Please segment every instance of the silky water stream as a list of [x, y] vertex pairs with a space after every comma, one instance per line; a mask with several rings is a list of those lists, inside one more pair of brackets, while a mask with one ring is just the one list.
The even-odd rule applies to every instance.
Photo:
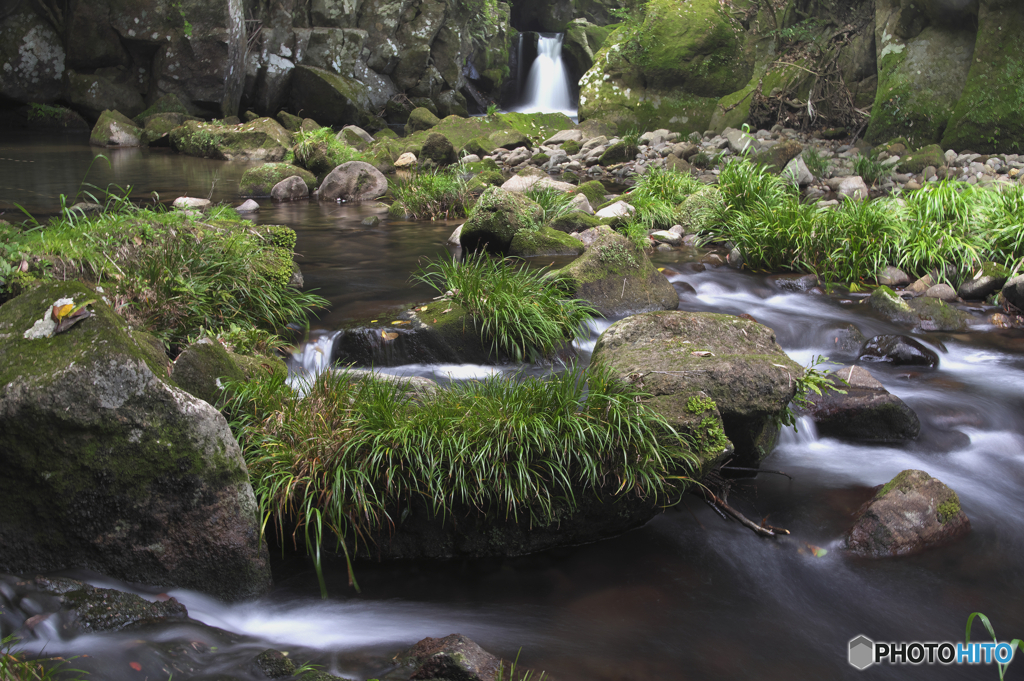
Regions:
[[[888, 389], [906, 401], [921, 417], [922, 433], [916, 442], [900, 447], [863, 446], [815, 437], [812, 423], [784, 432], [777, 450], [762, 464], [793, 477], [760, 474], [735, 486], [731, 499], [747, 516], [790, 529], [792, 536], [767, 541], [720, 517], [692, 496], [642, 528], [604, 542], [507, 560], [356, 564], [362, 594], [347, 588], [343, 564], [328, 564], [329, 599], [321, 600], [313, 572], [303, 559], [276, 559], [274, 591], [256, 602], [228, 606], [195, 593], [171, 590], [200, 625], [170, 625], [112, 635], [91, 635], [65, 640], [43, 626], [29, 650], [80, 656], [72, 665], [103, 679], [252, 679], [245, 662], [269, 646], [353, 679], [386, 675], [392, 654], [424, 637], [461, 632], [492, 652], [540, 670], [564, 681], [636, 679], [996, 679], [995, 666], [875, 666], [860, 673], [846, 662], [848, 641], [861, 633], [876, 641], [962, 641], [968, 613], [981, 610], [990, 617], [1001, 640], [1024, 635], [1021, 581], [1024, 570], [1024, 333], [987, 328], [979, 317], [978, 328], [963, 334], [923, 334], [916, 337], [941, 355], [937, 370], [868, 368]], [[266, 201], [257, 220], [294, 226], [305, 282], [331, 300], [331, 309], [314, 322], [314, 338], [397, 306], [429, 298], [432, 292], [408, 282], [423, 257], [449, 257], [444, 242], [455, 224], [399, 222], [372, 206], [302, 203], [274, 206]], [[786, 353], [804, 365], [817, 355], [837, 355], [834, 330], [853, 323], [866, 335], [908, 332], [872, 315], [857, 299], [785, 292], [769, 278], [718, 268], [693, 267], [700, 254], [682, 250], [654, 255], [657, 264], [681, 272], [670, 277], [681, 292], [680, 309], [748, 314], [773, 329]], [[839, 545], [853, 513], [877, 486], [907, 467], [925, 470], [957, 491], [974, 529], [964, 540], [918, 555], [879, 562], [846, 556]], [[192, 188], [186, 176], [195, 160], [145, 151], [131, 158], [133, 175], [122, 180], [169, 196]], [[459, 365], [438, 368], [419, 365], [389, 370], [457, 379], [485, 374], [494, 368]], [[203, 161], [196, 172], [218, 177], [217, 192], [231, 198], [241, 169]], [[176, 178], [149, 177], [145, 168], [178, 168]], [[70, 145], [50, 161], [87, 155], [81, 146]], [[68, 186], [46, 185], [73, 192], [83, 174], [66, 173]], [[0, 162], [0, 187], [19, 181]], [[1010, 665], [1006, 678], [1024, 678], [1024, 661]], [[102, 587], [117, 584], [101, 576], [74, 574]], [[371, 212], [382, 219], [375, 229], [359, 224]], [[153, 596], [163, 589], [120, 585]], [[808, 545], [829, 549], [815, 558]], [[21, 203], [4, 188], [2, 200]]]

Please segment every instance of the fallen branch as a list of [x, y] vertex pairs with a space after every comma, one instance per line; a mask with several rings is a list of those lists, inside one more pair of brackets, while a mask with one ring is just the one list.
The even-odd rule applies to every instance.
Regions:
[[731, 517], [761, 536], [774, 537], [782, 533], [789, 534], [788, 531], [772, 528], [760, 526], [745, 517], [738, 511], [731, 507], [709, 490], [706, 489], [702, 491], [711, 498], [709, 502], [716, 510], [723, 511]]
[[751, 472], [775, 474], [782, 475], [792, 480], [792, 477], [784, 472], [780, 471], [763, 469], [746, 467], [736, 467], [723, 465], [720, 470], [726, 470], [747, 471]]

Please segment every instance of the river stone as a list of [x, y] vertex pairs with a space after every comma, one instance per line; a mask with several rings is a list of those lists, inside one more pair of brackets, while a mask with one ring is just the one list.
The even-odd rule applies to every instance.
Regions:
[[428, 109], [423, 107], [412, 109], [405, 126], [405, 133], [408, 135], [423, 130], [427, 130], [435, 126], [440, 123], [440, 119], [432, 112]]
[[172, 207], [177, 210], [190, 211], [208, 211], [212, 203], [209, 199], [205, 199], [197, 197], [191, 197], [183, 196], [175, 199], [172, 204]]
[[249, 214], [259, 212], [260, 208], [258, 203], [252, 199], [248, 199], [241, 204], [235, 207], [236, 212], [243, 214]]
[[869, 299], [869, 306], [891, 321], [903, 323], [913, 323], [917, 321], [917, 316], [907, 302], [889, 288], [883, 285], [873, 291]]
[[946, 302], [955, 302], [958, 298], [957, 293], [948, 284], [940, 283], [930, 287], [924, 292], [925, 297], [934, 298]]
[[131, 119], [117, 111], [104, 110], [101, 114], [90, 134], [90, 144], [96, 146], [109, 146], [136, 147], [142, 145], [143, 130], [136, 126]]
[[895, 366], [920, 366], [937, 367], [940, 359], [936, 353], [910, 337], [899, 335], [877, 335], [868, 340], [861, 349], [859, 357], [860, 361], [889, 363]]
[[275, 120], [268, 118], [261, 118], [254, 121], [232, 125], [189, 121], [171, 131], [169, 135], [172, 148], [180, 153], [192, 156], [231, 161], [260, 161], [277, 162], [283, 159], [291, 143], [291, 134]]
[[317, 185], [317, 180], [315, 175], [306, 169], [286, 163], [267, 163], [245, 170], [239, 182], [239, 192], [242, 197], [269, 197], [275, 185], [287, 178], [298, 175], [306, 183], [307, 193], [315, 189]]
[[583, 138], [583, 132], [578, 129], [565, 129], [557, 132], [542, 143], [545, 145], [557, 145], [569, 141], [581, 141]]
[[396, 168], [401, 169], [409, 168], [416, 165], [417, 161], [416, 155], [410, 152], [404, 152], [395, 160], [394, 164]]
[[628, 217], [635, 212], [635, 207], [624, 201], [617, 201], [597, 211], [595, 215], [599, 218], [609, 218]]
[[484, 248], [492, 252], [507, 253], [517, 232], [523, 229], [536, 229], [543, 216], [543, 211], [539, 205], [522, 195], [504, 190], [498, 187], [489, 187], [480, 197], [471, 217], [463, 226], [461, 234], [461, 247], [473, 250]]
[[[239, 448], [223, 416], [208, 404], [166, 382], [166, 364], [127, 332], [122, 321], [96, 294], [78, 282], [57, 282], [37, 287], [0, 307], [0, 463], [5, 473], [0, 479], [0, 571], [20, 573], [85, 567], [122, 580], [188, 588], [231, 600], [258, 597], [269, 588], [271, 579], [266, 545], [261, 541], [256, 502]], [[91, 299], [94, 314], [60, 335], [29, 340], [23, 336], [42, 317], [47, 318], [54, 301], [67, 297], [80, 302]]]
[[1019, 275], [1008, 280], [1001, 289], [1000, 298], [1019, 310], [1024, 310], [1024, 275]]
[[594, 239], [581, 256], [570, 264], [552, 273], [576, 296], [586, 300], [604, 316], [615, 317], [657, 310], [675, 310], [678, 306], [678, 293], [664, 275], [656, 269], [642, 249], [625, 237], [603, 225], [595, 228]]
[[762, 459], [773, 450], [778, 433], [780, 417], [795, 394], [797, 378], [803, 375], [804, 369], [790, 359], [778, 345], [771, 329], [753, 321], [729, 315], [681, 311], [638, 314], [616, 322], [599, 337], [591, 362], [611, 369], [625, 380], [639, 385], [654, 396], [648, 403], [673, 425], [686, 431], [692, 428], [693, 399], [702, 393], [712, 400], [721, 416], [725, 434], [734, 445], [737, 455], [745, 459]]
[[584, 247], [581, 242], [565, 233], [546, 226], [541, 226], [538, 230], [523, 229], [516, 232], [511, 241], [508, 253], [513, 256], [524, 257], [566, 255], [578, 256], [584, 252]]
[[394, 656], [397, 662], [411, 671], [410, 679], [425, 680], [430, 679], [468, 681], [493, 681], [499, 665], [499, 659], [484, 650], [477, 644], [461, 634], [452, 634], [440, 639], [426, 637], [411, 648]]
[[303, 178], [297, 175], [293, 175], [278, 182], [271, 190], [271, 198], [275, 201], [282, 202], [308, 198], [309, 194], [309, 190]]
[[[937, 298], [927, 296], [910, 300], [908, 304], [917, 317], [920, 329], [926, 331], [959, 332], [968, 330], [970, 326], [971, 315]], [[936, 287], [929, 287], [930, 291]], [[952, 294], [952, 289], [947, 288]]]
[[847, 548], [855, 554], [872, 558], [879, 558], [910, 554], [959, 538], [970, 531], [970, 523], [963, 511], [956, 493], [940, 481], [920, 470], [904, 470], [878, 490], [874, 498], [864, 505], [847, 537]]
[[437, 166], [446, 166], [457, 162], [458, 158], [454, 147], [447, 137], [437, 132], [430, 132], [423, 143], [419, 157], [420, 162], [429, 162]]
[[891, 394], [864, 367], [846, 366], [829, 372], [828, 381], [835, 389], [823, 389], [821, 395], [811, 395], [806, 412], [814, 420], [819, 435], [857, 442], [882, 443], [897, 442], [915, 438], [920, 433], [920, 423], [916, 413], [899, 398]]
[[1004, 286], [1010, 273], [1004, 266], [992, 262], [984, 262], [973, 275], [962, 283], [957, 292], [960, 297], [966, 300], [983, 300]]
[[908, 275], [897, 267], [887, 266], [879, 270], [876, 276], [877, 283], [881, 286], [892, 287], [905, 286], [910, 283], [910, 279]]
[[338, 166], [328, 174], [320, 186], [318, 194], [320, 200], [363, 201], [371, 200], [381, 197], [387, 190], [387, 180], [382, 173], [373, 166], [365, 162], [359, 161], [349, 161]]
[[241, 381], [245, 379], [245, 375], [227, 350], [218, 342], [209, 338], [204, 338], [186, 347], [175, 361], [170, 378], [177, 386], [212, 405], [216, 406], [221, 398], [225, 387], [224, 380]]
[[816, 346], [830, 348], [828, 355], [832, 360], [843, 361], [850, 361], [855, 360], [859, 357], [861, 348], [867, 340], [863, 334], [853, 323], [840, 326], [828, 327], [820, 329], [817, 334], [818, 341]]

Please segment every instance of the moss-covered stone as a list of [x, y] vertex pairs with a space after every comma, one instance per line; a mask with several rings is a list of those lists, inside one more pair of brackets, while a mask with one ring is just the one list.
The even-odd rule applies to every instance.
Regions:
[[653, 265], [642, 250], [630, 240], [603, 225], [596, 228], [597, 236], [581, 257], [568, 265], [551, 273], [573, 294], [588, 301], [604, 316], [613, 317], [655, 310], [670, 310], [678, 307], [678, 292]]
[[581, 241], [569, 236], [562, 231], [558, 231], [547, 226], [542, 226], [536, 230], [523, 229], [516, 232], [512, 239], [509, 250], [509, 255], [524, 257], [560, 255], [581, 255], [584, 251], [584, 247]]
[[409, 115], [408, 121], [406, 122], [405, 131], [407, 135], [416, 132], [430, 129], [437, 125], [440, 121], [438, 117], [428, 109], [420, 107], [413, 110]]
[[573, 193], [580, 193], [587, 197], [589, 204], [594, 208], [604, 203], [607, 191], [602, 183], [597, 180], [592, 180], [581, 184], [575, 189]]
[[[0, 480], [0, 570], [21, 574], [84, 566], [124, 580], [188, 587], [227, 598], [249, 598], [263, 593], [271, 582], [265, 544], [260, 543], [255, 501], [238, 447], [222, 416], [209, 405], [166, 383], [166, 366], [152, 366], [155, 352], [142, 349], [126, 331], [123, 322], [98, 295], [79, 282], [45, 283], [0, 307], [0, 465], [7, 472]], [[64, 297], [79, 303], [92, 298], [93, 315], [61, 334], [30, 340], [23, 335], [38, 321], [49, 317], [50, 307]]]
[[633, 156], [629, 153], [632, 151], [635, 155], [635, 148], [630, 147], [626, 142], [620, 140], [608, 146], [604, 153], [598, 158], [601, 166], [607, 166], [633, 160]]
[[553, 229], [568, 234], [576, 232], [582, 232], [586, 230], [603, 224], [601, 219], [587, 213], [580, 211], [573, 211], [557, 218], [551, 222], [549, 226]]
[[226, 349], [216, 340], [205, 338], [187, 347], [175, 361], [171, 378], [177, 386], [212, 405], [217, 406], [222, 399], [225, 386], [225, 379], [231, 381], [242, 381], [244, 377], [242, 370], [234, 362]]
[[960, 332], [968, 330], [970, 326], [971, 316], [967, 313], [939, 299], [926, 296], [912, 299], [908, 304], [919, 322], [921, 329], [927, 331]]
[[487, 140], [496, 148], [513, 149], [521, 147], [531, 147], [531, 141], [529, 136], [517, 130], [501, 130], [491, 134]]
[[543, 213], [541, 207], [523, 195], [506, 191], [498, 187], [490, 187], [482, 194], [474, 208], [473, 214], [462, 227], [460, 242], [463, 247], [470, 250], [485, 248], [492, 252], [507, 253], [516, 233], [523, 229], [534, 231], [538, 229]]
[[297, 166], [285, 163], [269, 163], [247, 169], [243, 174], [239, 182], [239, 192], [241, 197], [268, 197], [272, 188], [279, 182], [291, 176], [298, 176], [302, 178], [310, 192], [316, 189], [317, 179], [313, 173]]
[[581, 143], [576, 140], [569, 140], [561, 144], [561, 149], [571, 156], [575, 155], [579, 153], [582, 147]]
[[464, 145], [461, 150], [468, 154], [474, 154], [482, 158], [489, 155], [498, 147], [486, 137], [479, 137], [471, 140]]
[[718, 189], [714, 187], [705, 187], [692, 194], [684, 200], [677, 210], [677, 214], [686, 233], [694, 234], [705, 232], [714, 227], [719, 215], [725, 204]]
[[803, 150], [803, 146], [795, 140], [783, 140], [771, 147], [755, 153], [752, 158], [753, 162], [762, 165], [772, 173], [779, 174], [793, 158], [796, 158]]
[[897, 168], [900, 172], [918, 174], [922, 172], [926, 167], [931, 166], [938, 168], [946, 164], [943, 148], [936, 144], [932, 144], [906, 155], [902, 156], [897, 164]]
[[420, 163], [429, 162], [437, 166], [445, 166], [450, 165], [458, 160], [455, 149], [450, 141], [442, 134], [435, 132], [431, 132], [425, 141], [418, 156]]
[[148, 117], [160, 114], [172, 113], [187, 116], [192, 114], [189, 110], [177, 95], [173, 93], [169, 93], [160, 97], [150, 106], [135, 117], [135, 121], [140, 127], [146, 126]]
[[887, 286], [880, 286], [872, 292], [869, 301], [871, 307], [892, 321], [906, 323], [916, 321], [916, 315], [907, 303]]
[[226, 125], [189, 121], [170, 132], [171, 147], [180, 153], [192, 156], [225, 160], [278, 162], [283, 159], [291, 143], [291, 134], [277, 122], [269, 118], [262, 118], [252, 122], [235, 125]]
[[105, 110], [101, 114], [90, 135], [90, 144], [96, 146], [114, 146], [133, 147], [142, 145], [143, 130], [136, 126], [132, 120], [117, 111]]

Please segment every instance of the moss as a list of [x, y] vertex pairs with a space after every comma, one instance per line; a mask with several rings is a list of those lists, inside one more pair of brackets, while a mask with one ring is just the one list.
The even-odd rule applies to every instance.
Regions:
[[544, 212], [539, 205], [524, 196], [503, 190], [498, 187], [491, 187], [486, 190], [478, 201], [469, 220], [463, 226], [460, 239], [463, 247], [473, 250], [484, 247], [493, 252], [507, 252], [516, 233], [522, 229], [536, 230]]
[[398, 139], [398, 135], [395, 131], [390, 128], [383, 128], [373, 135], [374, 140], [378, 141], [388, 139]]
[[571, 156], [580, 153], [582, 146], [580, 142], [576, 140], [567, 140], [561, 144], [561, 149]]
[[155, 101], [152, 105], [133, 119], [141, 126], [146, 123], [147, 118], [158, 114], [171, 113], [185, 115], [190, 115], [190, 111], [187, 108], [176, 95], [172, 93], [168, 93]]
[[516, 232], [512, 239], [509, 250], [510, 255], [522, 257], [531, 257], [545, 255], [579, 255], [585, 250], [582, 242], [550, 227], [544, 226], [537, 230], [522, 229]]
[[893, 321], [910, 322], [916, 321], [916, 316], [908, 304], [887, 286], [880, 286], [873, 291], [869, 300], [871, 307]]
[[252, 122], [235, 125], [226, 125], [189, 121], [171, 131], [169, 135], [172, 148], [181, 153], [192, 156], [225, 160], [262, 160], [274, 162], [282, 160], [291, 142], [290, 134], [274, 120], [262, 118]]
[[578, 186], [573, 193], [581, 193], [585, 195], [592, 207], [596, 209], [601, 204], [605, 202], [605, 196], [607, 192], [603, 184], [596, 180], [592, 180]]
[[908, 492], [912, 487], [912, 482], [910, 479], [915, 472], [911, 470], [906, 470], [901, 472], [891, 480], [881, 487], [876, 494], [876, 498], [881, 498], [894, 489], [904, 493]]
[[430, 129], [440, 123], [440, 119], [428, 109], [420, 107], [413, 110], [410, 114], [405, 127], [406, 135], [416, 132]]
[[175, 362], [171, 378], [180, 387], [194, 396], [216, 406], [221, 399], [225, 383], [221, 380], [240, 381], [244, 380], [244, 375], [241, 369], [233, 360], [226, 349], [219, 342], [207, 338], [191, 345], [182, 352]]
[[937, 516], [940, 524], [945, 524], [962, 512], [960, 501], [957, 494], [951, 491], [951, 496], [941, 503], [939, 505], [937, 509]]
[[500, 169], [496, 162], [491, 158], [485, 158], [479, 161], [470, 163], [463, 163], [461, 167], [467, 172], [473, 173], [492, 172], [496, 171], [500, 173]]
[[478, 137], [469, 141], [462, 147], [461, 151], [470, 154], [474, 154], [482, 158], [491, 154], [497, 146], [491, 140], [485, 137]]
[[582, 211], [574, 211], [557, 218], [548, 225], [554, 229], [569, 234], [576, 232], [581, 232], [594, 227], [604, 224], [602, 220]]
[[512, 150], [521, 147], [531, 147], [531, 141], [529, 136], [517, 130], [500, 130], [489, 135], [488, 141], [493, 144], [495, 149], [500, 148]]
[[532, 158], [532, 163], [539, 165], [544, 163], [550, 160], [550, 156], [545, 153], [540, 153]]
[[943, 149], [939, 145], [933, 144], [924, 147], [912, 153], [901, 156], [896, 168], [901, 172], [918, 174], [922, 172], [926, 167], [931, 166], [938, 168], [945, 165], [946, 161]]

